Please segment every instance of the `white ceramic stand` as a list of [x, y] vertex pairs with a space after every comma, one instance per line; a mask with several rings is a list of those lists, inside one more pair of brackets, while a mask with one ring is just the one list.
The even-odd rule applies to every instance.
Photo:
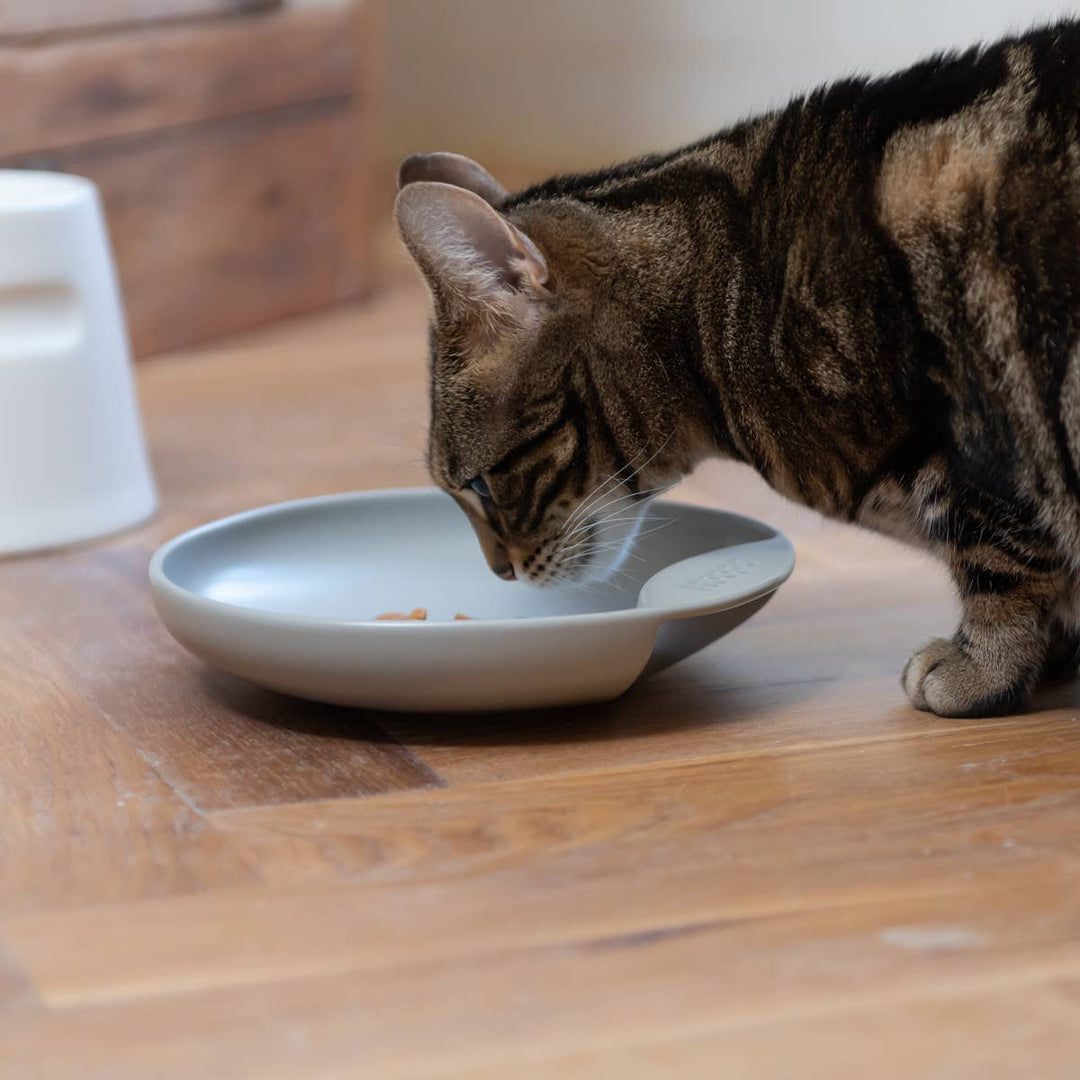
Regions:
[[114, 532], [145, 519], [155, 509], [156, 497], [142, 437], [121, 302], [97, 189], [90, 181], [69, 175], [0, 169], [0, 555], [64, 545]]

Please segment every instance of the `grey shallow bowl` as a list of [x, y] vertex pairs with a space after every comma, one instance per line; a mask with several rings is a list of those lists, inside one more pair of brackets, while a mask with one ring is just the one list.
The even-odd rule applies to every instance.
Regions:
[[[448, 497], [434, 489], [404, 489], [297, 500], [229, 517], [178, 536], [158, 550], [149, 567], [157, 611], [176, 640], [205, 662], [273, 690], [329, 703], [389, 710], [444, 711], [531, 708], [611, 700], [640, 677], [670, 665], [729, 632], [762, 607], [793, 570], [794, 551], [786, 538], [765, 524], [732, 513], [662, 501], [652, 504], [635, 554], [611, 584], [538, 589], [497, 579], [487, 567], [466, 517]], [[377, 613], [427, 608], [428, 622], [377, 622]], [[473, 621], [453, 621], [459, 611]]]

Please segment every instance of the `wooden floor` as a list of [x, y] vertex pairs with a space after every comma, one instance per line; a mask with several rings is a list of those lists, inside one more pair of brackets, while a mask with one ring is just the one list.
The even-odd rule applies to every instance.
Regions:
[[897, 675], [910, 650], [931, 634], [951, 631], [955, 608], [942, 573], [919, 556], [786, 505], [741, 467], [708, 466], [685, 487], [684, 496], [762, 516], [787, 530], [798, 547], [798, 570], [771, 605], [733, 636], [607, 706], [528, 715], [414, 717], [364, 714], [283, 699], [207, 670], [173, 643], [154, 617], [144, 577], [150, 552], [179, 531], [224, 514], [292, 496], [422, 482], [425, 415], [424, 297], [403, 286], [367, 305], [140, 367], [141, 392], [163, 507], [150, 525], [94, 547], [0, 563], [0, 1069], [2, 1077], [460, 1077], [1077, 1078], [1080, 1068], [1080, 685], [1049, 687], [1025, 716], [965, 723], [916, 713], [903, 702]]

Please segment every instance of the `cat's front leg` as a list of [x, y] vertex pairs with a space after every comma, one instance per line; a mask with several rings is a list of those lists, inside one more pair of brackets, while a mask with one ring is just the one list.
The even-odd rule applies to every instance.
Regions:
[[1024, 701], [1043, 673], [1048, 659], [1053, 609], [1064, 587], [1064, 575], [1054, 571], [1037, 571], [1003, 553], [990, 550], [973, 559], [970, 553], [952, 560], [951, 570], [959, 588], [963, 611], [962, 622], [952, 639], [934, 639], [911, 657], [902, 674], [902, 683], [914, 707], [950, 717], [985, 716], [1007, 711]]

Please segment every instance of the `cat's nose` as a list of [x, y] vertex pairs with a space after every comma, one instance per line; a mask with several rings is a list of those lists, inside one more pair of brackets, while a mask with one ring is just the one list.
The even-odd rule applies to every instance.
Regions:
[[493, 567], [493, 572], [499, 577], [508, 581], [516, 580], [516, 574], [512, 565], [508, 563], [503, 563]]

